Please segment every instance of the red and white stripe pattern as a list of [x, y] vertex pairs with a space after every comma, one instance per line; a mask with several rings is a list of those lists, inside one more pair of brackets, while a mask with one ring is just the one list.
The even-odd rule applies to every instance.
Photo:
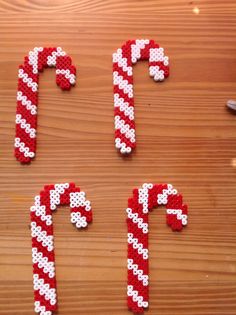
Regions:
[[136, 63], [139, 60], [149, 60], [149, 74], [156, 81], [163, 81], [169, 74], [169, 62], [168, 57], [164, 55], [164, 50], [156, 43], [153, 40], [144, 39], [140, 40], [129, 40], [113, 54], [113, 74], [114, 94], [115, 128], [115, 147], [123, 154], [130, 154], [136, 145], [135, 133], [134, 110], [133, 83], [133, 74], [132, 65]]
[[38, 92], [39, 72], [48, 67], [56, 67], [56, 83], [63, 90], [69, 90], [75, 83], [76, 73], [76, 69], [72, 64], [71, 58], [59, 47], [55, 48], [50, 48], [36, 47], [24, 58], [24, 64], [20, 65], [18, 73], [17, 109], [16, 110], [16, 125], [15, 148], [15, 157], [22, 163], [28, 163], [35, 157], [36, 149], [37, 110], [38, 104]]
[[133, 189], [133, 197], [128, 200], [127, 216], [128, 238], [128, 273], [127, 300], [128, 308], [135, 313], [143, 313], [148, 306], [149, 295], [148, 284], [149, 286], [148, 257], [148, 212], [158, 205], [165, 205], [167, 210], [166, 216], [167, 224], [175, 231], [180, 231], [187, 223], [187, 206], [182, 203], [182, 196], [169, 184], [159, 184], [155, 185], [146, 183], [139, 189]]
[[60, 205], [69, 205], [71, 209], [71, 222], [76, 225], [77, 228], [85, 228], [92, 219], [92, 212], [90, 202], [85, 197], [85, 193], [76, 187], [74, 183], [65, 183], [45, 186], [43, 191], [40, 192], [40, 195], [36, 196], [34, 204], [31, 208], [31, 225], [32, 247], [33, 277], [35, 304], [35, 312], [41, 315], [50, 315], [57, 310], [56, 284], [55, 269], [55, 259], [53, 237], [53, 231], [52, 212]]

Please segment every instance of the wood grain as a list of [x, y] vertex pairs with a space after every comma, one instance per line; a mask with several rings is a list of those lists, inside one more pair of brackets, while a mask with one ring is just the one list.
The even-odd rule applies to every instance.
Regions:
[[[150, 0], [142, 1], [86, 0], [0, 1], [0, 219], [0, 315], [33, 315], [33, 305], [31, 253], [29, 222], [29, 211], [33, 198], [45, 184], [69, 181], [73, 181], [86, 191], [94, 210], [94, 221], [87, 231], [76, 231], [69, 222], [69, 208], [60, 208], [54, 216], [56, 257], [60, 315], [94, 314], [124, 315], [129, 313], [126, 307], [126, 239], [125, 208], [132, 189], [146, 182], [170, 182], [181, 191], [190, 210], [189, 225], [182, 233], [174, 233], [165, 225], [164, 209], [160, 208], [150, 217], [150, 304], [149, 315], [236, 315], [236, 179], [236, 116], [229, 113], [224, 106], [229, 98], [236, 98], [236, 6], [233, 0], [218, 1]], [[68, 93], [60, 91], [55, 84], [55, 72], [51, 70], [45, 71], [40, 77], [38, 144], [36, 160], [30, 166], [20, 166], [13, 157], [14, 121], [16, 102], [17, 68], [29, 50], [35, 46], [58, 46], [62, 46], [73, 59], [78, 68], [77, 86]], [[149, 78], [146, 61], [135, 65], [135, 91], [137, 134], [137, 150], [130, 158], [121, 158], [114, 148], [113, 128], [112, 73], [111, 55], [125, 40], [144, 37], [154, 39], [164, 47], [171, 63], [171, 75], [163, 84], [155, 83]], [[192, 12], [195, 7], [200, 9], [199, 15]]]

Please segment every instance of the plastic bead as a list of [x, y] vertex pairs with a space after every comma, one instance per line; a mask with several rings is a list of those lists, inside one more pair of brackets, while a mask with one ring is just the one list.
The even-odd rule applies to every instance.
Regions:
[[44, 190], [40, 192], [40, 195], [35, 197], [34, 205], [30, 208], [31, 220], [32, 252], [33, 274], [33, 279], [35, 303], [35, 312], [41, 315], [52, 315], [57, 309], [56, 283], [55, 268], [55, 259], [53, 237], [53, 232], [52, 211], [56, 210], [57, 206], [62, 205], [70, 205], [71, 211], [71, 222], [78, 228], [85, 228], [92, 220], [92, 211], [90, 203], [85, 197], [85, 193], [82, 191], [72, 183], [66, 183], [64, 184], [48, 185], [44, 187]]
[[59, 47], [55, 48], [50, 48], [36, 47], [24, 58], [24, 64], [19, 66], [18, 77], [17, 106], [16, 111], [16, 126], [15, 149], [15, 156], [18, 161], [22, 163], [28, 163], [35, 157], [36, 149], [37, 110], [38, 104], [38, 91], [39, 71], [41, 71], [47, 67], [56, 67], [56, 84], [63, 90], [68, 90], [75, 84], [76, 74], [76, 69], [72, 64], [71, 58]]
[[162, 81], [169, 76], [169, 62], [168, 57], [164, 55], [164, 49], [162, 48], [152, 40], [129, 40], [113, 54], [113, 76], [114, 94], [115, 136], [115, 147], [123, 154], [130, 154], [136, 145], [135, 132], [134, 109], [133, 86], [133, 74], [132, 65], [136, 63], [139, 60], [149, 60], [149, 74], [156, 81]]
[[158, 205], [166, 205], [166, 221], [173, 231], [180, 231], [187, 223], [187, 206], [182, 203], [182, 196], [169, 184], [159, 184], [155, 185], [146, 183], [139, 189], [133, 189], [133, 197], [128, 200], [128, 208], [126, 209], [127, 217], [127, 224], [128, 232], [127, 236], [128, 248], [127, 271], [127, 301], [128, 307], [132, 312], [142, 314], [148, 306], [149, 297], [148, 250], [148, 212]]

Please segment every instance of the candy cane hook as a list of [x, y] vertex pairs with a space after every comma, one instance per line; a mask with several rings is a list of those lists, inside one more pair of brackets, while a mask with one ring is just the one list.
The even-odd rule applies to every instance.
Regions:
[[164, 50], [156, 43], [152, 40], [129, 40], [113, 54], [113, 74], [114, 96], [115, 133], [115, 145], [117, 149], [119, 149], [121, 154], [130, 154], [136, 145], [135, 133], [134, 110], [133, 85], [133, 74], [132, 65], [136, 63], [139, 60], [149, 60], [149, 74], [156, 81], [163, 81], [169, 74], [169, 64], [168, 57], [164, 56]]
[[148, 289], [149, 282], [148, 267], [148, 212], [158, 205], [166, 205], [167, 213], [166, 217], [168, 225], [175, 231], [180, 231], [183, 226], [187, 225], [187, 206], [182, 203], [182, 196], [169, 184], [160, 184], [156, 185], [150, 184], [145, 184], [139, 189], [134, 189], [133, 193], [133, 197], [128, 200], [128, 207], [126, 210], [128, 216], [127, 220], [128, 234], [128, 273], [127, 300], [128, 308], [135, 313], [143, 313], [144, 309], [148, 307], [149, 292]]
[[53, 240], [53, 233], [52, 212], [60, 205], [70, 205], [71, 211], [71, 222], [75, 224], [77, 228], [82, 228], [87, 226], [92, 220], [92, 212], [90, 202], [85, 197], [85, 193], [82, 191], [72, 183], [65, 183], [45, 186], [43, 191], [41, 191], [39, 196], [36, 196], [34, 204], [31, 208], [31, 225], [32, 247], [33, 277], [35, 304], [35, 311], [41, 315], [51, 315], [57, 309], [56, 288], [55, 265], [55, 258]]
[[23, 163], [28, 163], [34, 158], [36, 151], [36, 140], [37, 118], [38, 94], [38, 90], [39, 72], [48, 67], [56, 67], [56, 84], [63, 90], [69, 90], [75, 83], [75, 78], [76, 70], [72, 63], [71, 59], [60, 47], [54, 48], [35, 47], [32, 51], [29, 52], [29, 55], [25, 57], [24, 64], [19, 66], [18, 77], [17, 106], [16, 111], [16, 125], [15, 148], [15, 156], [17, 160]]

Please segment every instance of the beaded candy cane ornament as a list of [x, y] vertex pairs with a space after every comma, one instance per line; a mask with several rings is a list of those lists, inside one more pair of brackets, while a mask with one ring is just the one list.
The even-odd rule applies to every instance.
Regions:
[[33, 277], [35, 305], [35, 311], [41, 315], [52, 315], [57, 309], [56, 287], [55, 266], [55, 259], [53, 237], [53, 231], [52, 212], [60, 205], [70, 205], [71, 211], [71, 222], [78, 228], [85, 228], [92, 220], [92, 212], [90, 202], [85, 197], [85, 193], [73, 183], [65, 183], [45, 186], [43, 191], [40, 192], [40, 195], [36, 196], [34, 204], [31, 208], [31, 225], [32, 247]]
[[35, 47], [32, 51], [30, 51], [28, 56], [25, 57], [24, 64], [19, 67], [18, 76], [17, 109], [16, 107], [16, 124], [15, 147], [15, 156], [18, 161], [22, 163], [29, 163], [35, 156], [36, 148], [37, 111], [38, 103], [38, 90], [39, 72], [48, 67], [56, 67], [56, 84], [63, 90], [69, 90], [75, 83], [76, 68], [72, 64], [72, 60], [60, 47], [54, 48]]
[[136, 63], [139, 60], [149, 60], [149, 74], [156, 81], [162, 81], [169, 76], [169, 62], [168, 57], [164, 55], [164, 49], [152, 40], [144, 39], [146, 40], [129, 40], [113, 54], [113, 74], [114, 96], [115, 133], [115, 147], [123, 154], [130, 154], [136, 145], [135, 131], [134, 110], [133, 83], [133, 72], [132, 65]]
[[178, 194], [176, 189], [175, 189], [169, 184], [159, 184], [155, 185], [151, 184], [143, 184], [142, 188], [133, 190], [133, 197], [128, 200], [128, 207], [126, 210], [128, 218], [127, 217], [128, 237], [128, 261], [127, 270], [128, 274], [127, 299], [128, 308], [135, 313], [141, 314], [148, 306], [149, 294], [148, 287], [149, 283], [148, 262], [148, 212], [158, 205], [165, 205], [167, 210], [166, 218], [167, 224], [171, 227], [173, 231], [180, 231], [187, 223], [187, 206], [182, 203], [182, 195]]

